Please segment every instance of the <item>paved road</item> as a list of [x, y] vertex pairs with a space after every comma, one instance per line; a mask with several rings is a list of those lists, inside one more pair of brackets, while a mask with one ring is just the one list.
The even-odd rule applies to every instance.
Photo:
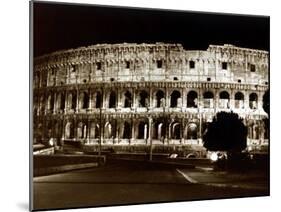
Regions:
[[[158, 167], [139, 162], [117, 161], [111, 161], [106, 166], [83, 170], [34, 178], [34, 209], [57, 208], [70, 208], [96, 206], [111, 205], [118, 205], [138, 203], [145, 203], [192, 200], [246, 196], [268, 195], [268, 189], [238, 188], [233, 187], [215, 186], [211, 184], [201, 184], [196, 181], [196, 175], [194, 170]], [[192, 178], [189, 178], [189, 173], [192, 173]]]

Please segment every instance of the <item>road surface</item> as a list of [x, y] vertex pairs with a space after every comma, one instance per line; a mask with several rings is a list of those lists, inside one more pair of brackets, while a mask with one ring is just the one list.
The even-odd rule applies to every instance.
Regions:
[[[75, 171], [47, 176], [38, 177], [34, 178], [34, 209], [45, 209], [49, 208], [53, 209], [66, 208], [89, 207], [111, 205], [119, 205], [141, 203], [154, 203], [176, 201], [183, 201], [205, 199], [223, 198], [253, 196], [269, 195], [268, 186], [260, 187], [251, 187], [231, 186], [228, 184], [215, 184], [214, 179], [203, 174], [205, 172], [192, 169], [179, 169], [171, 167], [159, 167], [141, 162], [119, 161], [109, 161], [108, 164], [102, 167]], [[207, 178], [211, 178], [212, 183], [209, 183]], [[200, 183], [203, 175], [204, 183]]]

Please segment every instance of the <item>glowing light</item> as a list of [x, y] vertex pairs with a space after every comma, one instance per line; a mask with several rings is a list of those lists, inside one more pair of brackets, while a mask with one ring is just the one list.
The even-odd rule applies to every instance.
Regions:
[[213, 153], [210, 155], [210, 159], [213, 161], [217, 161], [218, 160], [218, 156], [217, 153]]
[[171, 153], [170, 158], [177, 158], [178, 154], [172, 154]]
[[54, 145], [54, 142], [52, 137], [49, 141], [49, 145], [52, 146]]

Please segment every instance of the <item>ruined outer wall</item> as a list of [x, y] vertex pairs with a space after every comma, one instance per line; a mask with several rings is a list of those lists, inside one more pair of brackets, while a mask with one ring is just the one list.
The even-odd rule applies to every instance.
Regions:
[[[214, 45], [210, 45], [206, 51], [192, 51], [184, 50], [180, 44], [159, 44], [108, 44], [91, 46], [86, 48], [81, 48], [63, 51], [40, 57], [35, 59], [35, 70], [34, 83], [35, 87], [40, 87], [78, 83], [87, 83], [101, 81], [105, 82], [110, 80], [119, 81], [173, 81], [175, 76], [180, 81], [197, 81], [207, 82], [209, 77], [211, 82], [223, 82], [236, 83], [240, 83], [264, 85], [268, 83], [268, 53], [265, 51], [241, 48], [230, 45], [218, 46]], [[191, 68], [189, 62], [195, 61], [195, 67]], [[227, 69], [222, 69], [222, 63], [227, 63]], [[161, 61], [162, 65], [157, 67], [158, 61]]]

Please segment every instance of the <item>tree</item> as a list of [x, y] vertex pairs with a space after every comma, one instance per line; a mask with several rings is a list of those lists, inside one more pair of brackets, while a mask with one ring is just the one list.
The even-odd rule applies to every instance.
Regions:
[[270, 108], [270, 93], [268, 89], [263, 96], [263, 108], [266, 113], [269, 114]]
[[245, 149], [247, 145], [247, 128], [237, 114], [232, 112], [229, 113], [225, 112], [218, 112], [211, 123], [207, 126], [207, 130], [203, 137], [204, 146], [207, 150], [214, 151], [225, 151], [233, 153], [238, 153]]
[[[270, 93], [269, 89], [268, 89], [263, 96], [263, 107], [264, 111], [268, 114], [269, 117], [270, 109]], [[270, 127], [269, 118], [267, 117], [263, 119], [265, 129], [268, 131]]]

